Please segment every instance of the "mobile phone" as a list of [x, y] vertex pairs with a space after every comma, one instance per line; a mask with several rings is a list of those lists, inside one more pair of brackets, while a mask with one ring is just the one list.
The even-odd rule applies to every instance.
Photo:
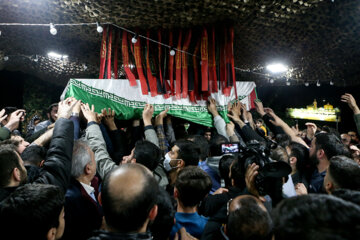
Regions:
[[221, 149], [223, 154], [228, 153], [238, 153], [239, 151], [239, 143], [226, 143], [221, 145]]

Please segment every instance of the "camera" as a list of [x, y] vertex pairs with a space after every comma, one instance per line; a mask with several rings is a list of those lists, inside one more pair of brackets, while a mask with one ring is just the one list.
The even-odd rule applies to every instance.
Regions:
[[259, 166], [258, 173], [255, 179], [255, 185], [258, 191], [261, 196], [268, 195], [275, 201], [281, 199], [282, 191], [282, 178], [287, 176], [291, 173], [291, 169], [290, 165], [284, 162], [280, 161], [274, 161], [270, 156], [271, 149], [275, 149], [277, 146], [276, 142], [267, 139], [266, 143], [261, 143], [255, 140], [253, 140], [248, 143], [246, 147], [241, 148], [239, 152], [239, 159], [244, 165], [244, 171], [253, 163]]

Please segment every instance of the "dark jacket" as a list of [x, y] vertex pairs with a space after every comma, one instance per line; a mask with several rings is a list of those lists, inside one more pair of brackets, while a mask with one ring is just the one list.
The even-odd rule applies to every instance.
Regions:
[[142, 233], [118, 233], [103, 231], [97, 231], [93, 237], [89, 238], [89, 240], [152, 240], [152, 237], [150, 232]]
[[[31, 183], [50, 184], [55, 185], [60, 187], [64, 193], [65, 193], [70, 181], [71, 164], [73, 144], [73, 137], [74, 133], [72, 121], [67, 119], [61, 118], [56, 121], [54, 129], [53, 136], [48, 150], [46, 159], [43, 166], [40, 170], [39, 176]], [[0, 188], [0, 202], [11, 193], [7, 188]]]
[[[83, 239], [87, 239], [92, 236], [92, 232], [101, 228], [103, 214], [102, 209], [98, 202], [93, 200], [89, 195], [81, 184], [76, 179], [72, 178], [71, 183], [66, 193], [65, 198], [65, 219], [66, 225], [64, 234], [62, 239], [75, 239], [79, 240]], [[94, 193], [96, 198], [98, 197], [98, 178], [95, 176], [90, 186], [94, 187], [95, 191]]]

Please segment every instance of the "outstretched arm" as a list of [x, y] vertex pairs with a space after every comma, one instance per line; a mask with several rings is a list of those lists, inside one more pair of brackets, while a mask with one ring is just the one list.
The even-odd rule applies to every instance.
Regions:
[[207, 105], [208, 111], [212, 114], [214, 123], [214, 125], [218, 133], [219, 134], [225, 137], [229, 140], [229, 137], [226, 132], [226, 124], [224, 120], [219, 114], [216, 107], [216, 103], [215, 99], [211, 98], [208, 99]]
[[360, 134], [360, 111], [358, 106], [357, 105], [355, 98], [350, 94], [347, 93], [341, 96], [341, 101], [344, 102], [348, 103], [349, 106], [352, 110], [354, 114], [354, 119], [357, 129], [358, 134]]
[[300, 137], [296, 135], [294, 131], [280, 118], [274, 113], [272, 109], [268, 108], [264, 108], [265, 112], [271, 116], [274, 119], [269, 121], [273, 124], [273, 125], [281, 127], [286, 134], [290, 137], [292, 141], [297, 142], [303, 145], [307, 148], [309, 148], [305, 141]]

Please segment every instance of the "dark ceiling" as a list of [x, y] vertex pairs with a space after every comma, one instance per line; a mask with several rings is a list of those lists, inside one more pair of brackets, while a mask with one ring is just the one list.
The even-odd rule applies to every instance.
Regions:
[[[277, 1], [273, 0], [206, 0], [202, 1], [170, 0], [80, 0], [0, 0], [0, 23], [33, 23], [44, 24], [79, 23], [110, 22], [129, 29], [184, 28], [229, 22], [235, 25], [235, 64], [239, 80], [253, 80], [258, 85], [270, 84], [269, 78], [264, 77], [266, 64], [276, 60], [285, 62], [291, 69], [287, 76], [293, 84], [302, 84], [307, 80], [311, 84], [319, 81], [324, 84], [332, 80], [337, 86], [356, 85], [360, 74], [360, 0], [314, 0], [310, 1], [288, 0]], [[96, 26], [57, 26], [58, 33], [54, 36], [49, 33], [49, 27], [33, 26], [0, 26], [0, 69], [22, 71], [63, 86], [72, 77], [85, 77], [96, 78], [98, 74], [101, 34], [97, 33]], [[69, 55], [68, 62], [54, 60], [47, 57], [49, 50]], [[284, 85], [284, 79], [275, 79], [274, 85]], [[8, 61], [3, 59], [8, 55]]]

